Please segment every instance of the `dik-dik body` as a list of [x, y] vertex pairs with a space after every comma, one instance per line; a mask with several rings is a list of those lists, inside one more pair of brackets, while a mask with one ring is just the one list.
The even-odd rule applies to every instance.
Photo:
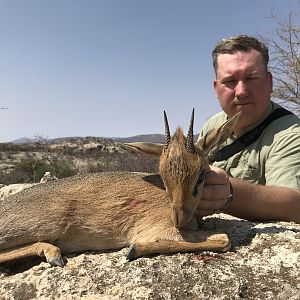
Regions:
[[138, 151], [152, 155], [160, 156], [160, 175], [124, 172], [107, 172], [75, 176], [38, 185], [11, 196], [0, 203], [0, 263], [35, 255], [45, 256], [49, 264], [63, 266], [62, 253], [70, 253], [94, 250], [119, 249], [131, 245], [127, 259], [133, 259], [140, 256], [155, 253], [166, 253], [202, 250], [225, 251], [230, 248], [230, 242], [226, 234], [213, 234], [199, 230], [194, 213], [201, 198], [201, 193], [205, 174], [209, 169], [205, 156], [211, 147], [226, 140], [233, 130], [238, 118], [236, 116], [194, 144], [193, 139], [193, 114], [187, 138], [179, 127], [171, 140], [167, 119], [165, 114], [165, 144], [137, 143], [128, 144], [127, 146]]

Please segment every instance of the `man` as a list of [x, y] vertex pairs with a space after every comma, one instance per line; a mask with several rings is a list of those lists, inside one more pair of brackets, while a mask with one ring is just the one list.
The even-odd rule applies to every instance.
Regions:
[[[261, 134], [258, 139], [245, 149], [223, 161], [214, 162], [206, 178], [201, 201], [196, 211], [199, 218], [213, 213], [218, 210], [222, 210], [227, 213], [238, 217], [250, 220], [277, 220], [292, 221], [300, 223], [300, 119], [292, 114], [275, 119]], [[212, 53], [215, 72], [214, 88], [223, 112], [216, 115], [209, 119], [201, 131], [201, 137], [210, 130], [220, 125], [235, 114], [241, 112], [240, 118], [234, 132], [233, 137], [228, 139], [224, 145], [230, 144], [240, 136], [259, 125], [271, 112], [280, 106], [271, 101], [272, 83], [272, 75], [268, 70], [268, 48], [254, 37], [240, 35], [231, 38], [222, 40], [215, 48]], [[228, 196], [233, 193], [233, 197]]]

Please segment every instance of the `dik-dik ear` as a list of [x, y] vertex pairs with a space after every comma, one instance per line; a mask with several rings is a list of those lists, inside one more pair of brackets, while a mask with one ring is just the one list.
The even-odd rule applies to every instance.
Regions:
[[145, 154], [153, 156], [157, 156], [160, 157], [162, 153], [164, 146], [163, 144], [159, 144], [146, 142], [136, 142], [134, 143], [125, 143], [124, 145], [135, 151]]
[[240, 112], [236, 114], [222, 125], [222, 126], [216, 129], [210, 131], [196, 142], [195, 146], [198, 151], [204, 151], [206, 155], [212, 148], [224, 142], [230, 137], [234, 130], [236, 126], [240, 116]]

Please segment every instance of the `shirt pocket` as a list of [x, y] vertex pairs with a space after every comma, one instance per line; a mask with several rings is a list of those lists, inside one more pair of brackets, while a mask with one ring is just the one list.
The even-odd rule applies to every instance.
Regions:
[[265, 184], [259, 166], [250, 164], [246, 163], [248, 164], [246, 164], [231, 168], [229, 168], [229, 173], [232, 177], [247, 181], [251, 183], [256, 183]]

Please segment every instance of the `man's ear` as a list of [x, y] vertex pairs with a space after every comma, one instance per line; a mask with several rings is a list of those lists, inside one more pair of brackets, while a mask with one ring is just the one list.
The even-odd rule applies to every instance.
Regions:
[[130, 148], [130, 149], [135, 151], [141, 153], [153, 156], [160, 157], [162, 153], [164, 145], [163, 144], [159, 144], [146, 142], [136, 142], [134, 143], [128, 143], [122, 144], [126, 147]]
[[271, 91], [272, 93], [273, 87], [273, 76], [271, 72], [268, 72], [268, 76], [267, 74], [270, 85]]
[[216, 78], [213, 82], [213, 85], [215, 92], [216, 97], [218, 98], [217, 87], [217, 82]]
[[205, 155], [206, 154], [213, 148], [221, 144], [227, 140], [232, 134], [240, 116], [240, 112], [239, 112], [223, 124], [223, 125], [216, 129], [214, 129], [210, 131], [196, 142], [195, 147], [198, 151], [204, 151]]

